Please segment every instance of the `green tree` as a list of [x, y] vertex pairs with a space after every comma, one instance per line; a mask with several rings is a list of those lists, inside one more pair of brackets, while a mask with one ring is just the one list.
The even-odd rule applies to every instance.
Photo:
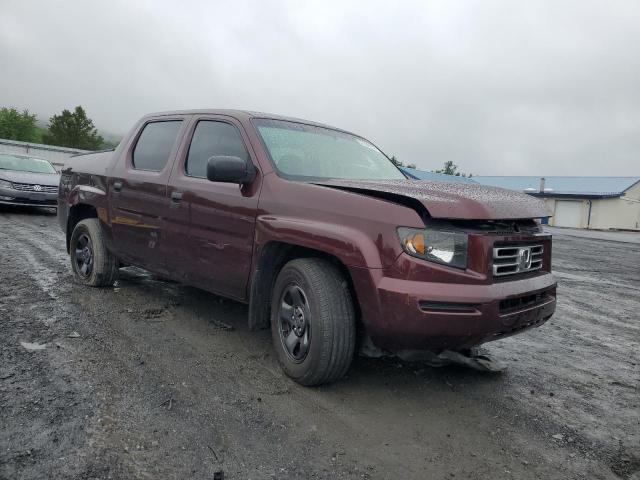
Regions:
[[398, 160], [395, 156], [391, 156], [390, 160], [391, 160], [393, 164], [399, 167], [405, 167], [409, 168], [416, 169], [416, 164], [412, 163], [409, 163], [405, 165], [402, 161]]
[[462, 172], [458, 171], [458, 166], [453, 163], [453, 161], [445, 161], [442, 169], [432, 170], [436, 173], [439, 173], [447, 175], [467, 177], [472, 177], [472, 174], [466, 174]]
[[36, 120], [36, 115], [29, 114], [28, 110], [24, 110], [22, 113], [14, 108], [0, 108], [0, 138], [22, 141], [31, 142], [36, 140], [37, 131]]
[[45, 143], [52, 145], [91, 150], [98, 150], [103, 144], [103, 138], [97, 132], [92, 120], [88, 118], [85, 111], [81, 106], [77, 106], [73, 113], [66, 109], [59, 115], [55, 115], [50, 118], [50, 122], [48, 130], [43, 139]]
[[395, 156], [392, 156], [390, 159], [394, 165], [400, 167], [404, 166], [403, 162], [399, 161]]

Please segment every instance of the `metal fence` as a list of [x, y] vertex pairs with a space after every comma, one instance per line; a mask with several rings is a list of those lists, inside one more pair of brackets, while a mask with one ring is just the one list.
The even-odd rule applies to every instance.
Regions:
[[59, 170], [63, 167], [67, 159], [73, 155], [81, 153], [87, 153], [87, 150], [62, 147], [12, 140], [4, 139], [0, 139], [0, 153], [7, 153], [31, 155], [35, 157], [47, 160], [54, 165], [55, 168]]

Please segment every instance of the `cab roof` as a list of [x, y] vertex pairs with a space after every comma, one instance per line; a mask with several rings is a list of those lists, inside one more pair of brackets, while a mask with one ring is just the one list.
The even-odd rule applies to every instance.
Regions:
[[239, 109], [188, 109], [186, 110], [178, 110], [157, 112], [144, 116], [147, 117], [169, 116], [176, 115], [219, 115], [230, 116], [242, 120], [249, 120], [253, 118], [260, 118], [287, 121], [326, 128], [356, 135], [346, 130], [336, 127], [318, 122], [283, 115]]

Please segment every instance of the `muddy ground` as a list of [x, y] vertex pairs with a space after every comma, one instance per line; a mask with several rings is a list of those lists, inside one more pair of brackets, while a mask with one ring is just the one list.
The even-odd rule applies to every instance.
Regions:
[[[554, 268], [560, 284], [558, 313], [542, 328], [486, 345], [489, 352], [509, 366], [503, 374], [484, 374], [456, 367], [434, 369], [424, 365], [358, 358], [346, 380], [321, 388], [303, 388], [285, 378], [276, 364], [267, 331], [249, 332], [246, 326], [247, 307], [188, 287], [157, 281], [137, 270], [125, 272], [115, 288], [93, 289], [74, 283], [56, 218], [44, 211], [0, 209], [0, 479], [72, 478], [215, 479], [255, 479], [429, 479], [640, 478], [640, 244], [555, 235]], [[43, 350], [26, 350], [20, 342], [47, 344]]]

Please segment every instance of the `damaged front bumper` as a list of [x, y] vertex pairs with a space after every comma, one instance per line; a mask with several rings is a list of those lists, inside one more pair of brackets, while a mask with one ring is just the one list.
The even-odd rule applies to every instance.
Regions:
[[352, 269], [352, 274], [360, 305], [363, 322], [372, 341], [377, 347], [393, 352], [404, 350], [464, 350], [483, 343], [512, 335], [543, 324], [553, 315], [556, 305], [556, 281], [552, 274], [543, 272], [524, 278], [495, 283], [472, 283], [466, 278], [467, 283], [445, 283], [409, 280], [387, 276], [384, 269]]

